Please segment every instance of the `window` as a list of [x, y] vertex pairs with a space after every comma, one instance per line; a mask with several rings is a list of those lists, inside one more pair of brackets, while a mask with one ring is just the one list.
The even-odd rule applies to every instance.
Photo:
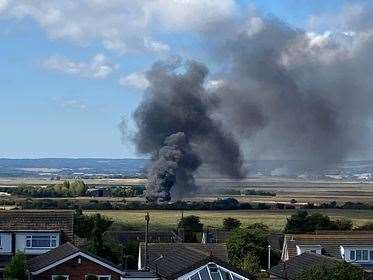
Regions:
[[355, 251], [353, 250], [350, 251], [350, 255], [349, 259], [351, 260], [355, 260]]
[[362, 251], [360, 250], [356, 250], [356, 260], [359, 261], [362, 259]]
[[[111, 276], [109, 275], [97, 275], [95, 276], [99, 279], [97, 280], [111, 280]], [[88, 275], [86, 275], [85, 277], [87, 280]]]
[[199, 275], [198, 273], [197, 273], [193, 275], [189, 278], [192, 280], [200, 280]]
[[368, 259], [368, 250], [362, 250], [362, 260], [367, 261]]
[[370, 260], [372, 260], [373, 262], [373, 251], [370, 251]]
[[52, 280], [69, 280], [69, 275], [53, 275], [52, 278]]
[[210, 280], [210, 278], [209, 274], [207, 270], [207, 268], [203, 268], [203, 269], [199, 271], [201, 279], [204, 280]]
[[26, 248], [52, 248], [57, 247], [57, 236], [55, 235], [29, 235], [27, 236], [26, 237]]

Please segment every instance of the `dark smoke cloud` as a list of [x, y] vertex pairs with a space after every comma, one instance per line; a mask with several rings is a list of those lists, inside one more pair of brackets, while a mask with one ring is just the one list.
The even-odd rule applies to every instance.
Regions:
[[144, 100], [133, 115], [138, 128], [135, 140], [139, 152], [153, 155], [153, 164], [149, 172], [149, 181], [147, 185], [147, 196], [149, 201], [170, 201], [170, 190], [174, 187], [173, 192], [179, 194], [186, 193], [193, 190], [194, 186], [193, 172], [199, 167], [201, 161], [208, 164], [220, 173], [235, 177], [243, 177], [242, 159], [239, 146], [230, 133], [223, 131], [220, 123], [211, 117], [211, 109], [215, 108], [217, 101], [208, 95], [203, 85], [209, 70], [203, 65], [193, 61], [182, 64], [181, 59], [173, 59], [166, 61], [159, 61], [146, 73], [150, 85], [144, 96]]
[[221, 100], [219, 109], [221, 118], [227, 128], [231, 129], [238, 138], [249, 147], [249, 158], [266, 158], [305, 159], [311, 168], [324, 168], [329, 165], [340, 161], [353, 154], [363, 151], [369, 141], [369, 131], [367, 124], [371, 118], [372, 93], [373, 46], [371, 37], [362, 39], [360, 34], [336, 33], [312, 34], [293, 28], [278, 20], [255, 17], [256, 21], [248, 20], [247, 28], [228, 40], [223, 46], [218, 46], [219, 59], [227, 70], [217, 75], [223, 85], [214, 90]]
[[[372, 119], [373, 73], [373, 28], [370, 16], [373, 10], [355, 10], [345, 16], [341, 15], [337, 19], [344, 22], [344, 31], [314, 33], [294, 28], [274, 18], [262, 17], [253, 12], [246, 16], [241, 16], [222, 25], [216, 24], [207, 28], [203, 36], [212, 46], [211, 57], [221, 70], [213, 74], [215, 81], [207, 80], [208, 69], [200, 63], [190, 62], [182, 67], [180, 59], [155, 63], [147, 75], [150, 85], [141, 104], [134, 115], [138, 128], [135, 139], [139, 152], [153, 155], [154, 164], [149, 174], [148, 195], [158, 201], [170, 199], [170, 190], [174, 185], [176, 190], [191, 190], [194, 186], [193, 175], [201, 163], [208, 164], [220, 173], [235, 177], [244, 176], [242, 149], [247, 159], [269, 158], [274, 159], [305, 159], [311, 170], [321, 169], [352, 156], [364, 156], [365, 149], [370, 146], [370, 135], [369, 123]], [[189, 165], [183, 158], [187, 155], [193, 155], [193, 164]], [[171, 145], [168, 137], [175, 137], [184, 139]], [[172, 150], [178, 157], [169, 156]]]

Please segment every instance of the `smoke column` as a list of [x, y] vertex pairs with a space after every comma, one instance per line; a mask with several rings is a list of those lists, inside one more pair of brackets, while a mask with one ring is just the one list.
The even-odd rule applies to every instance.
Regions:
[[221, 173], [233, 177], [243, 177], [242, 159], [238, 143], [234, 140], [231, 134], [222, 130], [220, 123], [211, 117], [211, 111], [216, 105], [216, 101], [206, 91], [203, 87], [208, 71], [205, 66], [196, 62], [189, 62], [183, 63], [178, 57], [167, 61], [159, 61], [146, 73], [150, 85], [144, 96], [144, 100], [137, 109], [134, 116], [138, 129], [135, 139], [139, 152], [152, 155], [153, 163], [148, 174], [148, 182], [146, 188], [147, 200], [153, 202], [165, 202], [171, 200], [171, 191], [175, 198], [194, 190], [195, 186], [193, 174], [203, 161]]

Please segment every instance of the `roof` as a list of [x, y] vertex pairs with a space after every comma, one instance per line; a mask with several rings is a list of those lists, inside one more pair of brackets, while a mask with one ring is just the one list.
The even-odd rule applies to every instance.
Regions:
[[66, 243], [56, 248], [36, 257], [35, 257], [28, 261], [28, 268], [29, 268], [31, 272], [37, 271], [54, 263], [67, 257], [79, 252], [79, 248], [76, 247], [70, 243]]
[[[107, 231], [106, 233], [105, 231], [105, 236], [110, 238], [116, 241], [124, 244], [130, 241], [135, 241], [144, 242], [145, 240], [145, 232], [143, 231]], [[177, 242], [181, 240], [179, 236], [177, 236], [174, 232], [170, 231], [152, 231], [148, 233], [148, 241], [154, 243], [168, 243]]]
[[189, 267], [175, 274], [171, 275], [166, 278], [171, 279], [175, 279], [184, 275], [198, 268], [210, 263], [214, 263], [218, 265], [235, 273], [245, 277], [251, 280], [255, 280], [256, 278], [255, 274], [248, 273], [238, 268], [231, 265], [227, 262], [219, 259], [212, 256], [213, 257], [208, 257], [203, 260], [200, 261], [195, 263]]
[[64, 241], [73, 241], [74, 211], [60, 210], [56, 211], [54, 210], [42, 211], [14, 210], [0, 210], [0, 231], [62, 231], [64, 235]]
[[295, 280], [300, 273], [305, 269], [316, 265], [320, 265], [324, 264], [329, 265], [334, 265], [341, 261], [327, 256], [307, 252], [300, 255], [294, 257], [285, 262], [283, 262], [271, 268], [271, 275], [273, 275], [283, 279]]
[[[190, 268], [197, 263], [205, 260], [209, 257], [213, 257], [222, 261], [227, 262], [228, 260], [228, 256], [226, 244], [210, 243], [205, 244], [197, 243], [148, 243], [148, 256], [149, 260], [148, 267], [163, 277], [167, 278], [170, 276]], [[145, 262], [145, 258], [144, 251], [145, 243], [140, 243], [141, 262], [142, 266]]]
[[82, 256], [89, 259], [114, 271], [120, 274], [124, 273], [123, 271], [112, 263], [89, 252], [83, 251], [68, 242], [60, 246], [43, 254], [38, 256], [31, 259], [27, 262], [27, 266], [31, 273], [37, 274], [42, 271], [50, 269], [48, 267], [54, 266], [64, 262], [76, 256]]
[[366, 232], [352, 231], [340, 231], [338, 232], [318, 232], [314, 234], [305, 234], [285, 235], [284, 242], [284, 250], [286, 250], [289, 258], [295, 257], [297, 255], [297, 251], [296, 246], [309, 246], [320, 245], [322, 248], [322, 254], [325, 255], [341, 259], [340, 248], [341, 245], [347, 246], [372, 245], [373, 247], [373, 231]]

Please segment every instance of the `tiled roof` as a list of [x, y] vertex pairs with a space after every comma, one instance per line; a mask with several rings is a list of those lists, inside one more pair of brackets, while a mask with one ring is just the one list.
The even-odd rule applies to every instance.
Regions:
[[28, 268], [29, 268], [31, 272], [35, 272], [56, 262], [74, 254], [78, 252], [79, 252], [79, 248], [76, 247], [70, 243], [66, 243], [58, 247], [43, 254], [33, 258], [28, 261]]
[[318, 265], [323, 265], [321, 264], [329, 265], [338, 264], [339, 260], [329, 257], [317, 254], [311, 253], [304, 253], [294, 257], [285, 262], [279, 264], [273, 267], [272, 267], [270, 271], [272, 275], [276, 276], [282, 279], [296, 280], [300, 273], [304, 270], [313, 266]]
[[313, 234], [304, 234], [286, 235], [284, 242], [284, 247], [287, 251], [289, 258], [296, 256], [297, 254], [296, 246], [319, 245], [322, 247], [322, 254], [336, 258], [341, 258], [340, 250], [340, 246], [343, 245], [347, 246], [350, 245], [358, 246], [359, 245], [373, 245], [373, 232], [366, 232], [350, 231], [348, 232], [342, 231], [338, 232], [320, 232]]
[[108, 265], [109, 266], [116, 269], [121, 270], [121, 269], [109, 261], [100, 257], [89, 252], [80, 250], [80, 249], [68, 242], [60, 246], [43, 254], [33, 258], [28, 261], [27, 265], [30, 271], [31, 272], [35, 272], [46, 267], [66, 258], [75, 254], [79, 252], [89, 256]]
[[[149, 260], [148, 267], [154, 271], [157, 271], [159, 275], [166, 278], [179, 272], [189, 268], [195, 264], [204, 260], [209, 257], [213, 257], [222, 261], [227, 262], [228, 258], [227, 248], [225, 244], [211, 243], [206, 244], [196, 243], [148, 243], [148, 252]], [[144, 264], [145, 260], [144, 250], [145, 244], [141, 242], [140, 246], [141, 258], [141, 263]]]
[[[106, 233], [105, 231], [105, 236], [110, 238], [116, 241], [124, 244], [130, 241], [135, 241], [144, 242], [145, 240], [145, 232], [143, 231], [107, 231]], [[181, 238], [177, 236], [174, 232], [170, 231], [151, 231], [148, 235], [148, 241], [152, 243], [164, 243], [177, 242], [181, 241]]]
[[39, 231], [48, 230], [63, 231], [63, 242], [67, 241], [72, 242], [73, 240], [73, 235], [74, 213], [73, 211], [50, 210], [46, 211], [41, 211], [15, 210], [0, 210], [0, 231], [23, 231], [21, 230], [30, 231]]

